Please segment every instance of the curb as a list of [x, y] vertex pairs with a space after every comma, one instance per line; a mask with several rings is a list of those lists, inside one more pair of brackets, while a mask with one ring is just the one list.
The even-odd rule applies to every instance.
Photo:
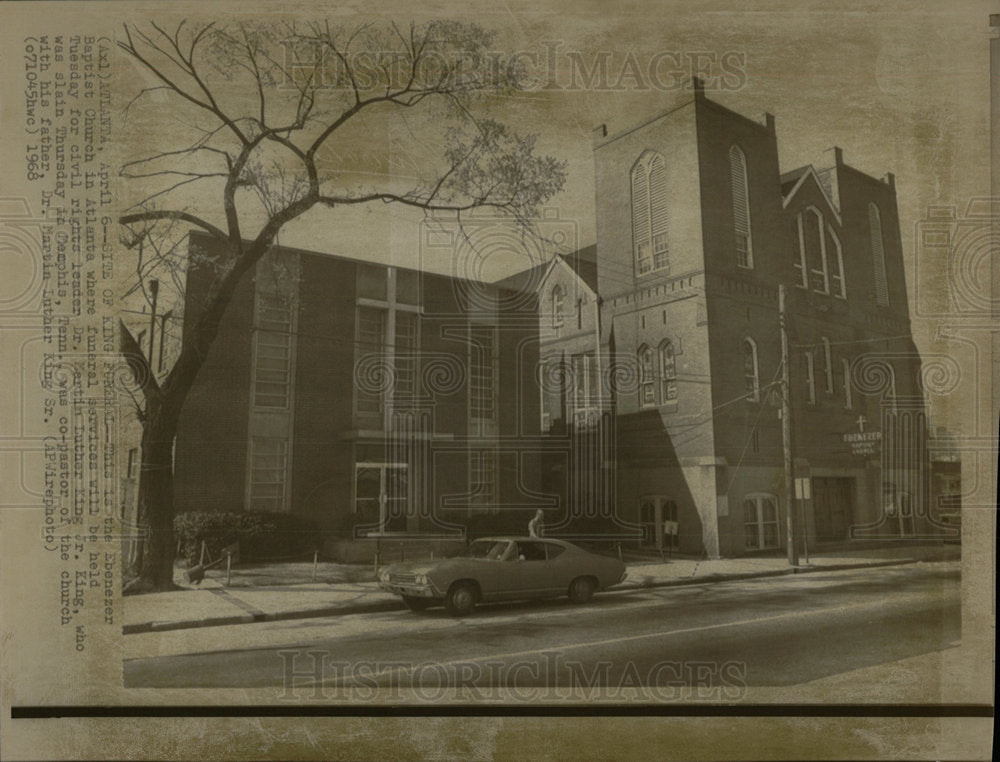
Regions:
[[697, 577], [679, 578], [646, 583], [634, 583], [626, 582], [606, 592], [613, 592], [628, 590], [641, 590], [665, 587], [683, 586], [758, 578], [772, 577], [840, 570], [873, 568], [920, 563], [923, 560], [911, 558], [885, 561], [869, 562], [857, 564], [850, 563], [803, 567], [791, 567], [786, 569], [728, 574], [708, 574]]
[[[283, 612], [234, 615], [207, 618], [202, 620], [183, 620], [167, 622], [149, 622], [122, 625], [123, 635], [269, 621], [279, 621], [404, 610], [406, 606], [400, 601], [379, 601], [368, 604], [358, 604], [287, 611]], [[731, 574], [709, 574], [698, 577], [679, 578], [646, 583], [626, 582], [605, 592], [613, 593], [668, 587], [683, 586], [810, 573], [907, 565], [921, 563], [922, 559], [907, 558], [895, 560], [870, 562], [855, 564], [850, 563], [808, 567], [793, 567], [785, 569]]]

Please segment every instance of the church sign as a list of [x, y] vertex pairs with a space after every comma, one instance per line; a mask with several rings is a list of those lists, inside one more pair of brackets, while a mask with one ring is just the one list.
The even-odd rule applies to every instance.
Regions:
[[852, 455], [859, 456], [872, 456], [878, 453], [877, 449], [882, 437], [882, 431], [865, 431], [865, 424], [867, 420], [864, 416], [860, 416], [857, 420], [858, 428], [858, 432], [851, 432], [843, 434], [843, 441], [850, 446]]

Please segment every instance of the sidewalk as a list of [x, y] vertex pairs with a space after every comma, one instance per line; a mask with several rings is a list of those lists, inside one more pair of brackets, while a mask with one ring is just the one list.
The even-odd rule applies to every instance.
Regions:
[[[206, 579], [201, 587], [172, 592], [130, 596], [124, 599], [124, 634], [246, 623], [397, 610], [405, 608], [399, 597], [380, 591], [374, 582], [327, 582], [259, 587], [224, 587], [216, 580]], [[811, 555], [808, 565], [791, 568], [783, 557], [700, 560], [677, 559], [664, 562], [630, 562], [626, 580], [609, 592], [740, 579], [852, 568], [862, 568], [960, 559], [962, 549], [954, 545], [881, 548]]]

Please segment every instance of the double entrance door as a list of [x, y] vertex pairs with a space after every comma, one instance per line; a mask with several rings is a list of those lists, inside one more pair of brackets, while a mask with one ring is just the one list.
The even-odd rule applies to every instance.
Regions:
[[355, 466], [355, 511], [358, 518], [357, 532], [368, 535], [407, 531], [407, 521], [410, 487], [408, 463], [378, 462], [357, 462]]
[[658, 496], [651, 496], [640, 499], [640, 522], [644, 531], [643, 545], [661, 550], [676, 550], [679, 546], [679, 538], [678, 513], [676, 502], [666, 497]]

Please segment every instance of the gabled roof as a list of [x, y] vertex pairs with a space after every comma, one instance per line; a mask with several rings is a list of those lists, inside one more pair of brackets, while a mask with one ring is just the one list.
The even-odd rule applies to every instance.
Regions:
[[544, 280], [552, 264], [552, 260], [541, 263], [532, 267], [501, 279], [494, 284], [499, 287], [506, 288], [521, 292], [535, 292]]
[[[520, 291], [535, 292], [539, 291], [548, 279], [555, 268], [564, 268], [576, 278], [584, 289], [596, 298], [596, 290], [582, 273], [573, 267], [563, 255], [556, 254], [547, 262], [532, 267], [514, 274], [496, 282], [495, 285]], [[596, 260], [592, 257], [596, 250], [596, 246], [590, 246], [568, 255], [574, 258], [581, 270], [586, 271], [592, 269], [593, 273], [593, 278], [596, 282]]]
[[[780, 179], [783, 198], [783, 208], [787, 208], [796, 194], [811, 177], [821, 192], [830, 210], [836, 219], [838, 224], [842, 224], [839, 207], [831, 196], [830, 177], [825, 183], [812, 165], [807, 165], [780, 175]], [[822, 172], [834, 171], [830, 169]]]

